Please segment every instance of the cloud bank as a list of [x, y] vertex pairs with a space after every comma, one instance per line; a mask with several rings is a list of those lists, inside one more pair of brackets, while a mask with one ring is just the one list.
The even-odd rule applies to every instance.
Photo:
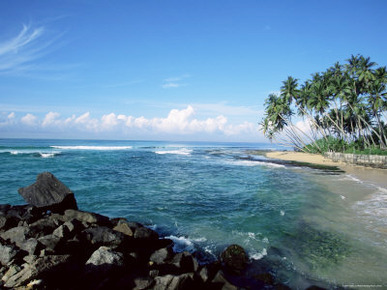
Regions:
[[258, 126], [249, 122], [245, 122], [238, 124], [230, 124], [225, 116], [221, 115], [203, 119], [196, 118], [196, 113], [194, 108], [190, 105], [183, 109], [172, 109], [166, 117], [145, 118], [144, 116], [137, 117], [129, 115], [112, 113], [103, 115], [98, 118], [92, 116], [89, 111], [77, 116], [75, 114], [69, 117], [63, 117], [57, 112], [49, 112], [40, 118], [30, 113], [17, 117], [15, 113], [3, 113], [0, 117], [0, 132], [18, 130], [22, 132], [55, 133], [76, 138], [82, 136], [84, 132], [88, 137], [92, 136], [98, 138], [113, 137], [113, 136], [130, 138], [139, 136], [150, 138], [159, 136], [180, 138], [179, 137], [198, 139], [198, 136], [214, 136], [233, 137], [242, 136], [249, 137], [258, 135]]

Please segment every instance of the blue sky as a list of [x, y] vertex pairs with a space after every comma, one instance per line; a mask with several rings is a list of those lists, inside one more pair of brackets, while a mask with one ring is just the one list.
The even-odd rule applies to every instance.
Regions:
[[258, 123], [263, 117], [263, 103], [268, 94], [278, 91], [282, 81], [290, 75], [303, 81], [315, 72], [324, 70], [337, 61], [343, 62], [353, 54], [368, 56], [382, 67], [387, 64], [387, 25], [385, 20], [387, 1], [376, 0], [364, 1], [348, 0], [334, 1], [249, 1], [208, 0], [120, 1], [26, 1], [0, 1], [0, 137], [125, 139], [159, 140], [246, 141], [259, 142], [266, 141], [259, 130]]

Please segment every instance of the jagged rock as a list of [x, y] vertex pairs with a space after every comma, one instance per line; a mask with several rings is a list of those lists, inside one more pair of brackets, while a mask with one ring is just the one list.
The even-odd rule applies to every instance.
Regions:
[[136, 229], [134, 233], [134, 238], [137, 239], [155, 240], [156, 240], [159, 238], [158, 234], [154, 231], [146, 227], [140, 227]]
[[198, 269], [198, 263], [196, 259], [190, 253], [185, 251], [185, 252], [178, 253], [173, 257], [172, 264], [179, 269], [179, 271], [183, 273], [192, 272], [196, 272]]
[[222, 252], [221, 257], [222, 261], [225, 265], [226, 269], [236, 274], [240, 274], [242, 270], [244, 270], [247, 265], [248, 261], [248, 257], [246, 252], [245, 251], [241, 246], [234, 244], [228, 247]]
[[6, 216], [7, 218], [11, 218], [11, 217], [24, 221], [29, 224], [41, 218], [43, 213], [41, 210], [31, 205], [19, 205], [17, 206], [13, 206], [7, 211]]
[[124, 265], [124, 261], [123, 254], [119, 252], [114, 251], [107, 247], [103, 246], [102, 246], [95, 251], [94, 251], [90, 258], [87, 260], [86, 265], [103, 266], [101, 265], [114, 266], [122, 266]]
[[62, 225], [61, 225], [54, 230], [52, 234], [57, 237], [60, 238], [68, 238], [70, 235], [70, 227], [64, 224]]
[[32, 280], [36, 279], [40, 276], [51, 272], [55, 270], [59, 266], [68, 263], [70, 259], [70, 255], [51, 255], [39, 258], [32, 264], [24, 264], [22, 269], [9, 277], [5, 282], [5, 286], [11, 288], [19, 287], [25, 285]]
[[212, 281], [212, 284], [215, 284], [214, 287], [215, 288], [215, 285], [220, 285], [222, 290], [237, 290], [238, 288], [230, 283], [225, 277], [223, 271], [221, 270], [219, 270], [215, 276]]
[[7, 245], [0, 243], [0, 265], [1, 263], [4, 267], [5, 266], [10, 262], [17, 256], [19, 252], [17, 248], [16, 247], [11, 245]]
[[17, 226], [20, 220], [16, 217], [14, 217], [0, 216], [0, 230], [1, 230], [5, 231], [9, 229]]
[[5, 273], [2, 278], [3, 283], [4, 282], [7, 282], [9, 278], [13, 276], [22, 270], [22, 268], [18, 265], [12, 264], [9, 268]]
[[19, 226], [12, 228], [3, 233], [0, 234], [0, 237], [4, 239], [5, 240], [9, 240], [14, 243], [18, 246], [20, 247], [20, 245], [24, 243], [29, 237], [29, 233], [30, 231], [28, 227], [26, 226]]
[[42, 244], [47, 252], [54, 253], [55, 253], [57, 249], [60, 242], [61, 242], [61, 238], [56, 236], [52, 234], [50, 234], [39, 238], [38, 241], [38, 242]]
[[120, 219], [114, 227], [113, 229], [129, 236], [133, 237], [136, 230], [136, 229], [141, 227], [143, 226], [137, 223], [129, 222], [123, 219]]
[[39, 256], [33, 255], [28, 255], [24, 257], [23, 260], [24, 261], [29, 264], [33, 264], [36, 260], [38, 257]]
[[69, 209], [64, 212], [64, 219], [67, 221], [77, 220], [83, 223], [94, 224], [96, 224], [106, 226], [110, 226], [111, 224], [109, 218], [105, 216], [94, 213], [77, 210], [71, 209]]
[[48, 172], [45, 172], [38, 175], [35, 183], [29, 186], [22, 188], [18, 190], [19, 194], [23, 197], [25, 201], [29, 204], [39, 208], [46, 208], [54, 212], [62, 212], [67, 209], [78, 209], [77, 204], [73, 194], [70, 189], [61, 182], [52, 174]]
[[11, 208], [11, 205], [9, 204], [1, 204], [0, 207], [0, 215], [5, 216], [10, 208]]
[[47, 218], [43, 218], [33, 223], [29, 226], [30, 231], [30, 235], [34, 236], [35, 238], [39, 238], [46, 235], [50, 234], [58, 227], [59, 223], [59, 221], [54, 219]]
[[154, 263], [157, 264], [164, 264], [167, 260], [171, 259], [173, 255], [173, 251], [171, 247], [165, 247], [167, 248], [162, 248], [156, 251], [151, 255], [149, 260]]
[[154, 279], [156, 283], [153, 288], [154, 290], [181, 289], [194, 289], [194, 282], [193, 278], [194, 274], [192, 273], [187, 273], [177, 276], [172, 275], [158, 276]]
[[82, 230], [83, 237], [93, 245], [99, 246], [118, 247], [123, 244], [126, 240], [126, 236], [123, 234], [106, 227], [100, 226], [102, 227], [89, 228], [83, 231]]
[[151, 289], [155, 282], [151, 277], [139, 277], [141, 278], [136, 278], [134, 281], [135, 287], [132, 289], [134, 290], [138, 290]]
[[34, 238], [31, 238], [20, 244], [19, 245], [20, 248], [25, 251], [29, 253], [28, 254], [32, 255], [36, 254], [42, 249], [42, 245]]

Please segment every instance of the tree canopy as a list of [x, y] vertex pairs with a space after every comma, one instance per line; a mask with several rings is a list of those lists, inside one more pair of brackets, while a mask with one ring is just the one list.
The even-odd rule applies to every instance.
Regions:
[[[336, 63], [325, 71], [312, 74], [312, 78], [301, 83], [296, 79], [290, 76], [283, 82], [279, 93], [269, 95], [265, 102], [265, 115], [261, 123], [261, 127], [266, 137], [286, 146], [292, 146], [297, 150], [318, 152], [322, 153], [328, 151], [342, 151], [351, 146], [361, 149], [374, 148], [386, 149], [387, 139], [386, 113], [387, 107], [387, 72], [386, 67], [379, 67], [367, 57], [360, 55], [352, 55], [344, 64]], [[304, 123], [303, 129], [295, 124], [296, 121]]]

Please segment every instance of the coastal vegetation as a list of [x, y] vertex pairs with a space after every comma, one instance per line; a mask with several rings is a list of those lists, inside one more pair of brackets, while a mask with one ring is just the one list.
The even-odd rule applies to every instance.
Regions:
[[385, 66], [380, 67], [368, 57], [360, 55], [352, 56], [343, 64], [337, 62], [325, 71], [312, 74], [312, 78], [300, 84], [298, 79], [290, 76], [283, 82], [279, 93], [271, 93], [265, 101], [265, 116], [260, 124], [266, 138], [285, 146], [292, 146], [295, 150], [313, 153], [322, 153], [330, 151], [350, 153], [386, 154], [387, 134], [386, 116], [387, 104], [387, 71]]

